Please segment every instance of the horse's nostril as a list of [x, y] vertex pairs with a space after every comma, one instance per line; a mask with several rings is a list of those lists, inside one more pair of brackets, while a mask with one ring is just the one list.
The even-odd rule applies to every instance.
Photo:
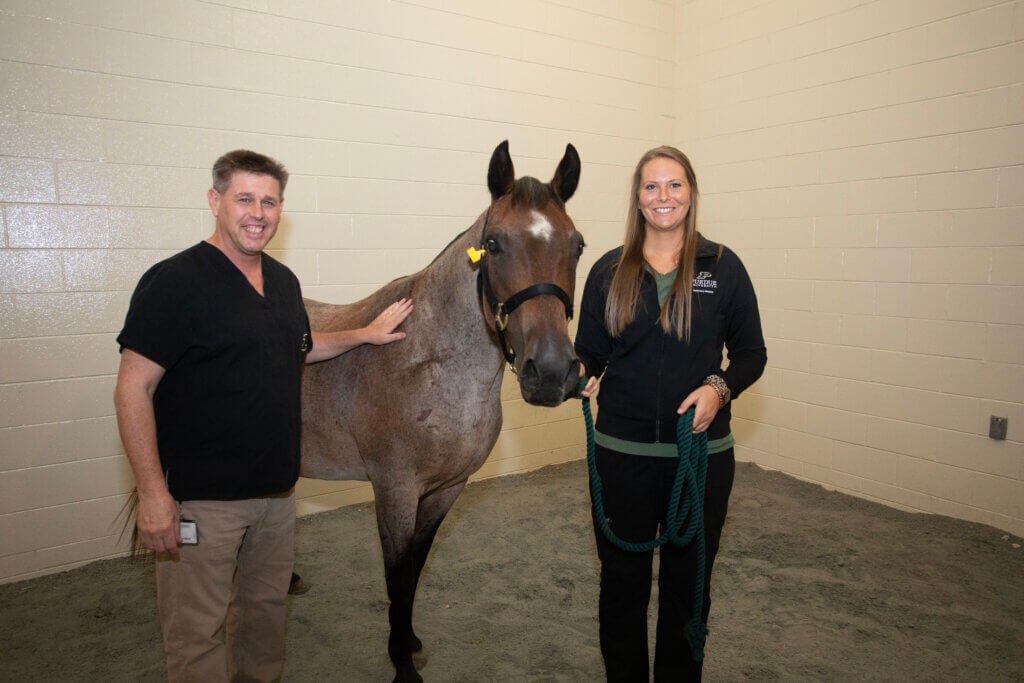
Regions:
[[539, 379], [539, 371], [536, 364], [532, 358], [526, 360], [522, 367], [521, 374], [522, 379], [537, 380]]

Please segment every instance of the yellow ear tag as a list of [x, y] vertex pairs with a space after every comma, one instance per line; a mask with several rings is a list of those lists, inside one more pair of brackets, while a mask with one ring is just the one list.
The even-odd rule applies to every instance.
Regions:
[[467, 248], [467, 253], [470, 259], [474, 263], [478, 263], [485, 254], [484, 250], [480, 250], [473, 247]]

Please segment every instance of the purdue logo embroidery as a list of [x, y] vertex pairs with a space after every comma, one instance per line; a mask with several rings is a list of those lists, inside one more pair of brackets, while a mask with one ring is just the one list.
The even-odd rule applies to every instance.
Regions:
[[311, 349], [309, 336], [307, 333], [303, 333], [302, 339], [300, 347], [300, 351], [305, 353]]
[[707, 271], [702, 271], [695, 275], [693, 282], [693, 291], [701, 293], [714, 293], [717, 288], [717, 281], [712, 278], [712, 273]]

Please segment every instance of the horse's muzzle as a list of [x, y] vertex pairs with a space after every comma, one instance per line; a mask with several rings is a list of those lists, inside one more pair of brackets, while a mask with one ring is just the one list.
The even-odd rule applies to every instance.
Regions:
[[558, 406], [576, 392], [580, 363], [574, 356], [568, 355], [558, 358], [550, 357], [556, 354], [548, 354], [547, 359], [542, 356], [528, 358], [523, 364], [519, 373], [521, 394], [529, 404], [550, 407]]

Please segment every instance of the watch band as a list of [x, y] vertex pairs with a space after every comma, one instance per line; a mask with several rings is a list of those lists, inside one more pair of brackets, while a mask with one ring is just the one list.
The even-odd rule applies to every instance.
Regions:
[[719, 408], [723, 407], [731, 399], [731, 392], [725, 380], [719, 375], [713, 374], [706, 377], [703, 384], [713, 387], [719, 395], [720, 404]]

